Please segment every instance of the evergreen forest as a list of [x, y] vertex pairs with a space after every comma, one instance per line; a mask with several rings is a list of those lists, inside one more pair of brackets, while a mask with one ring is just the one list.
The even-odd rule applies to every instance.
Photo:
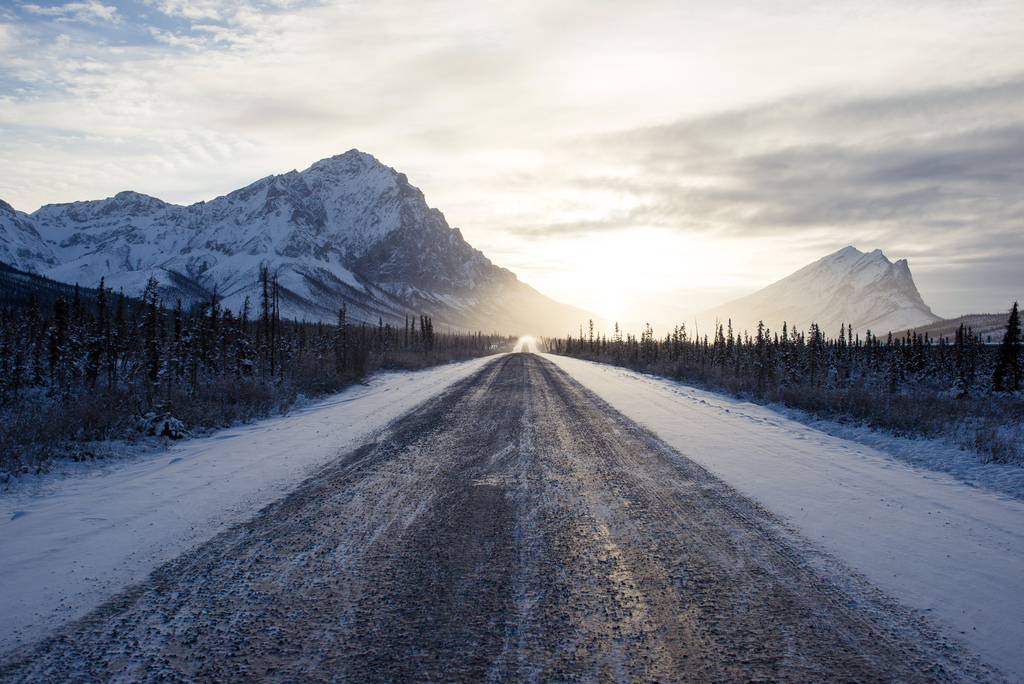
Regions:
[[60, 459], [79, 461], [110, 458], [121, 445], [142, 440], [165, 441], [286, 412], [297, 403], [336, 392], [380, 370], [415, 369], [512, 350], [516, 338], [478, 333], [436, 332], [428, 315], [406, 320], [405, 326], [349, 320], [343, 306], [334, 325], [281, 319], [278, 313], [279, 292], [274, 276], [261, 272], [261, 300], [236, 312], [220, 307], [215, 292], [208, 302], [185, 310], [179, 300], [170, 306], [160, 298], [156, 281], [151, 279], [141, 298], [131, 298], [102, 287], [92, 291], [5, 268], [0, 273], [0, 482], [20, 473], [43, 472]]
[[617, 324], [611, 336], [595, 332], [592, 320], [585, 331], [581, 325], [578, 336], [545, 339], [543, 343], [548, 352], [630, 368], [765, 404], [778, 403], [820, 418], [865, 425], [898, 436], [942, 437], [978, 454], [982, 461], [1024, 466], [1024, 381], [1020, 316], [1016, 301], [1009, 313], [1001, 343], [987, 344], [963, 324], [951, 338], [932, 338], [912, 331], [880, 338], [867, 331], [863, 339], [844, 324], [836, 337], [829, 337], [814, 323], [806, 332], [784, 327], [775, 333], [760, 325], [754, 334], [735, 334], [730, 322], [717, 325], [711, 336], [691, 334], [683, 324], [661, 338], [655, 336], [649, 324], [639, 337], [621, 332]]

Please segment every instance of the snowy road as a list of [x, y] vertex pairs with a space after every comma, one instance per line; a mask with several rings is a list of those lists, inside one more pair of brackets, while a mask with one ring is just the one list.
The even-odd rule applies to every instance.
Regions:
[[802, 538], [792, 528], [605, 404], [548, 361], [530, 353], [500, 357], [396, 423], [376, 440], [350, 452], [260, 514], [159, 568], [146, 580], [0, 669], [3, 679], [195, 680], [514, 681], [967, 681], [986, 676], [920, 620]]

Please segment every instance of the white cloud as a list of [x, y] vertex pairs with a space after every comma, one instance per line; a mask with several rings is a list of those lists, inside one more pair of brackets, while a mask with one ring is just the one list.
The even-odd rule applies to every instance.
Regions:
[[8, 53], [13, 52], [17, 45], [17, 41], [15, 36], [15, 32], [11, 26], [0, 23], [0, 53]]
[[115, 6], [104, 5], [96, 0], [91, 0], [87, 2], [73, 2], [53, 7], [43, 7], [32, 4], [21, 4], [22, 8], [29, 13], [41, 16], [53, 17], [58, 21], [75, 21], [93, 24], [100, 23], [107, 23], [118, 24], [123, 20]]
[[157, 0], [150, 3], [159, 11], [165, 15], [181, 17], [193, 20], [219, 20], [230, 14], [237, 4], [232, 2], [225, 2], [218, 0]]

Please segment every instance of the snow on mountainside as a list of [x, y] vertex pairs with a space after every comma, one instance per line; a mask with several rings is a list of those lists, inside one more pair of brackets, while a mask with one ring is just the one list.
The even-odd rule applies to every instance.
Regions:
[[930, 325], [920, 328], [918, 332], [925, 333], [934, 338], [944, 338], [948, 341], [954, 341], [958, 328], [962, 325], [976, 335], [980, 336], [983, 341], [990, 343], [997, 343], [1002, 340], [1008, 321], [1008, 311], [994, 314], [969, 314], [950, 319], [942, 320]]
[[34, 227], [32, 219], [24, 213], [13, 209], [10, 205], [0, 200], [0, 261], [22, 270], [35, 271], [58, 264], [59, 260]]
[[259, 306], [259, 270], [266, 266], [279, 280], [283, 316], [334, 321], [342, 303], [356, 320], [401, 322], [406, 316], [431, 315], [436, 326], [563, 335], [590, 314], [552, 301], [518, 280], [514, 274], [496, 266], [464, 240], [458, 229], [450, 228], [440, 212], [427, 206], [423, 193], [409, 183], [407, 177], [361, 151], [353, 151], [314, 163], [309, 169], [264, 178], [230, 194], [186, 207], [129, 191], [104, 200], [44, 206], [30, 216], [17, 246], [32, 251], [29, 229], [35, 228], [53, 257], [25, 258], [16, 265], [61, 280], [95, 287], [103, 276], [107, 286], [137, 294], [152, 276], [159, 281], [166, 300], [192, 302], [210, 297], [215, 287], [224, 306], [240, 311], [247, 299], [253, 312]]
[[700, 329], [707, 329], [719, 320], [723, 325], [731, 318], [734, 330], [755, 332], [760, 320], [773, 331], [780, 331], [784, 321], [792, 329], [805, 330], [813, 323], [817, 323], [825, 335], [835, 338], [843, 325], [851, 326], [854, 332], [862, 335], [868, 330], [877, 335], [919, 328], [942, 320], [923, 301], [914, 282], [906, 260], [890, 262], [880, 250], [864, 254], [850, 245], [811, 264], [749, 296], [734, 300], [697, 316]]

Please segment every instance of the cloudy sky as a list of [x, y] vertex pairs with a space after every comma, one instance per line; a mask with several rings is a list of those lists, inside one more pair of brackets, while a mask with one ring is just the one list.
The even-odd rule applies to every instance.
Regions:
[[0, 198], [29, 213], [45, 203], [104, 198], [129, 188], [184, 205], [218, 196], [269, 174], [305, 168], [317, 160], [357, 147], [407, 175], [474, 246], [550, 296], [612, 317], [665, 322], [752, 292], [845, 245], [908, 260], [924, 299], [940, 315], [1006, 310], [1024, 291], [1024, 3], [1013, 1], [862, 1], [509, 0], [501, 5], [473, 0], [86, 0], [71, 2], [5, 0], [0, 9]]

